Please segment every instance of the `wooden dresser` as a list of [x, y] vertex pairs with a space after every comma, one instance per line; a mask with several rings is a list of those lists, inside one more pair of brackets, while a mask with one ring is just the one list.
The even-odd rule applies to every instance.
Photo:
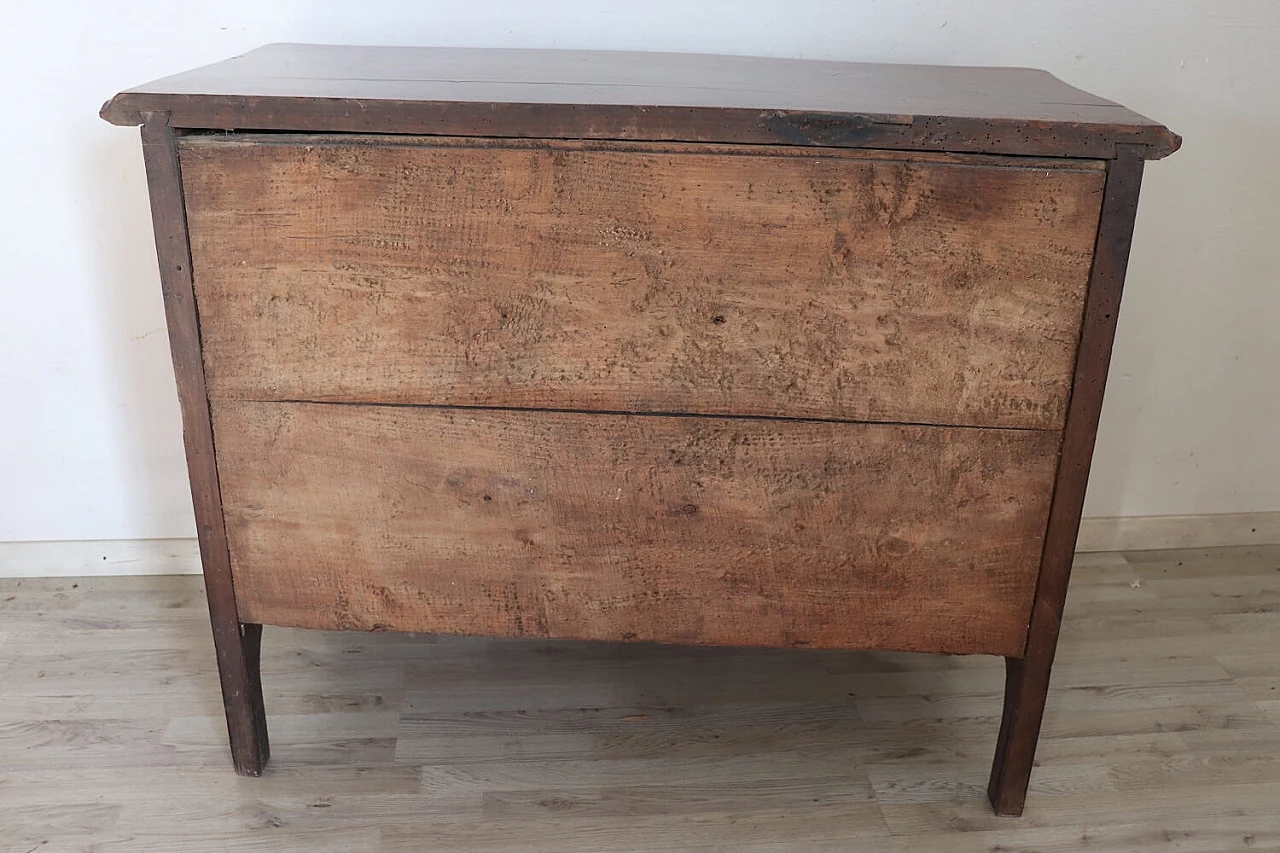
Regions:
[[258, 665], [262, 625], [636, 641], [993, 654], [1007, 658], [1007, 690], [989, 792], [998, 813], [1021, 812], [1046, 696], [1117, 316], [1144, 161], [1173, 153], [1180, 139], [1160, 125], [1036, 70], [854, 64], [669, 54], [276, 45], [116, 95], [101, 112], [113, 124], [140, 125], [207, 590], [236, 769], [257, 776], [269, 755]]

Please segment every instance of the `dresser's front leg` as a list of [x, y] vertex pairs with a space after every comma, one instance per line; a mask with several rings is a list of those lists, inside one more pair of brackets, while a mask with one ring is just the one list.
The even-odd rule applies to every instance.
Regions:
[[204, 578], [234, 765], [240, 775], [261, 776], [269, 754], [259, 668], [262, 625], [239, 622], [216, 460], [210, 403], [205, 381], [177, 137], [168, 113], [143, 112], [141, 131], [169, 338], [184, 429], [184, 439]]

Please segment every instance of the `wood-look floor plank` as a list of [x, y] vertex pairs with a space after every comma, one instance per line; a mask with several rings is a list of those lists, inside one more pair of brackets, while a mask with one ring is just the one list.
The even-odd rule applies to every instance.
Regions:
[[1026, 853], [1280, 850], [1280, 596], [1279, 549], [1249, 548], [1081, 557], [1076, 574], [1026, 814], [1020, 820], [993, 816], [982, 794], [998, 721], [1002, 667], [992, 658], [822, 651], [714, 648], [266, 630], [263, 667], [275, 756], [263, 779], [243, 779], [231, 773], [199, 578], [0, 580], [0, 851], [345, 853], [389, 851], [721, 851], [771, 853], [821, 851]]
[[248, 828], [236, 825], [224, 825], [214, 832], [192, 833], [173, 815], [163, 828], [152, 830], [141, 828], [126, 834], [117, 832], [104, 838], [91, 838], [82, 846], [69, 846], [65, 849], [91, 851], [95, 853], [209, 853], [227, 851], [238, 853], [376, 853], [381, 850], [381, 832], [372, 826], [335, 830], [331, 828], [303, 829], [270, 825]]

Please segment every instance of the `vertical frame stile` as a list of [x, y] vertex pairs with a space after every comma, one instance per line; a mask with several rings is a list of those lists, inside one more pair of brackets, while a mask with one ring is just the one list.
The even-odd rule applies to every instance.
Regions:
[[270, 755], [259, 673], [260, 625], [242, 624], [238, 617], [216, 465], [210, 405], [206, 389], [176, 132], [167, 113], [143, 112], [141, 132], [168, 333], [184, 429], [184, 440], [206, 589], [234, 766], [240, 775], [260, 776]]
[[1143, 147], [1118, 144], [1116, 159], [1109, 164], [1070, 398], [1036, 592], [1023, 657], [1007, 658], [1004, 710], [987, 794], [997, 814], [1020, 815], [1023, 809], [1044, 712], [1093, 453], [1132, 238], [1144, 163]]

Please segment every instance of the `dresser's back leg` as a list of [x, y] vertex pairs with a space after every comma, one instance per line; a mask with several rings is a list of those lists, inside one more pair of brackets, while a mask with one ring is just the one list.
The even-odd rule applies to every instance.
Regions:
[[989, 787], [989, 795], [996, 814], [1017, 815], [1022, 813], [1046, 701], [1098, 425], [1131, 243], [1144, 162], [1142, 151], [1134, 146], [1117, 145], [1117, 157], [1109, 163], [1068, 411], [1063, 432], [1057, 475], [1023, 657], [1008, 659], [1003, 717]]
[[269, 758], [269, 744], [260, 673], [260, 658], [262, 625], [248, 623], [240, 625], [244, 660], [243, 699], [227, 696], [224, 678], [224, 693], [233, 760], [237, 772], [242, 775], [260, 776]]
[[1046, 701], [1050, 671], [1050, 662], [1006, 658], [1006, 683], [1003, 715], [987, 794], [996, 814], [1018, 816], [1023, 810]]
[[230, 619], [219, 618], [225, 609], [210, 598], [210, 606], [221, 688], [233, 763], [237, 774], [256, 777], [261, 775], [269, 758], [269, 745], [260, 673], [261, 625], [238, 623], [232, 613]]

